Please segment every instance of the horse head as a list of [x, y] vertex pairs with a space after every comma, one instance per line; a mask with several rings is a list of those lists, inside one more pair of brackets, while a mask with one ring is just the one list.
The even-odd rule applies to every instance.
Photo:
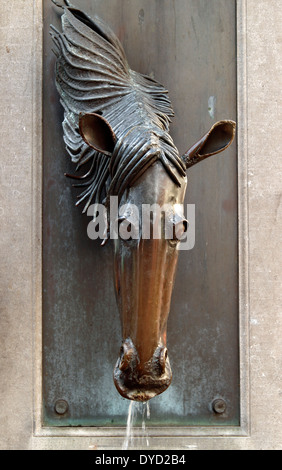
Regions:
[[116, 218], [108, 224], [103, 243], [111, 236], [111, 222], [116, 225], [114, 272], [116, 296], [122, 322], [122, 346], [114, 371], [114, 382], [120, 394], [127, 399], [145, 401], [163, 392], [170, 385], [172, 376], [166, 344], [166, 331], [178, 255], [178, 243], [189, 225], [182, 210], [187, 184], [186, 172], [188, 168], [210, 156], [223, 151], [231, 144], [235, 133], [235, 123], [231, 121], [219, 121], [181, 157], [169, 133], [169, 125], [173, 112], [167, 92], [164, 87], [154, 80], [131, 70], [119, 40], [107, 25], [97, 17], [91, 18], [65, 1], [61, 33], [52, 26], [52, 35], [56, 48], [56, 83], [65, 112], [63, 125], [66, 148], [77, 170], [88, 163], [89, 169], [85, 175], [72, 177], [80, 181], [75, 186], [84, 188], [76, 204], [85, 203], [84, 212], [94, 203], [103, 203], [110, 215], [112, 198], [117, 198], [118, 210]]

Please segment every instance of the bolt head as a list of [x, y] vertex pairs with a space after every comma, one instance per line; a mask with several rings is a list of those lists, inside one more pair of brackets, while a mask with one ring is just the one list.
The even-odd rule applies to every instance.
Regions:
[[212, 405], [213, 411], [217, 414], [221, 414], [225, 413], [227, 407], [226, 402], [222, 399], [215, 399]]
[[55, 406], [55, 412], [59, 415], [63, 415], [68, 411], [69, 407], [68, 402], [62, 399], [60, 399], [56, 401]]

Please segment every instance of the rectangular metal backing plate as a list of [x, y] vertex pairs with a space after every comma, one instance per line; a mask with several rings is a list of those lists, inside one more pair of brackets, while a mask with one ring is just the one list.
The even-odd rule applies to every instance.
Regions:
[[[113, 382], [113, 369], [118, 356], [121, 343], [121, 328], [113, 286], [113, 247], [109, 244], [103, 247], [87, 238], [87, 226], [91, 219], [74, 206], [77, 193], [63, 173], [73, 173], [74, 165], [70, 162], [64, 147], [62, 127], [63, 113], [55, 87], [54, 58], [49, 30], [50, 23], [59, 28], [60, 23], [59, 10], [49, 1], [44, 1], [44, 71], [43, 148], [44, 152], [43, 191], [43, 423], [48, 426], [118, 426], [126, 424], [129, 402], [118, 395]], [[189, 170], [186, 203], [196, 205], [196, 245], [191, 251], [181, 251], [168, 325], [168, 346], [173, 375], [173, 382], [167, 391], [150, 401], [151, 411], [150, 426], [239, 425], [240, 386], [239, 381], [237, 177], [237, 151], [235, 142], [224, 154], [210, 159]], [[181, 154], [209, 129], [214, 122], [225, 118], [236, 120], [236, 1], [230, 0], [72, 0], [75, 5], [89, 14], [96, 14], [108, 22], [123, 43], [131, 69], [156, 78], [168, 89], [175, 113], [171, 128], [171, 134]], [[217, 398], [223, 398], [227, 406], [224, 415], [216, 415], [212, 409], [212, 402]], [[69, 407], [68, 412], [61, 417], [54, 412], [54, 404], [59, 399], [67, 400]]]

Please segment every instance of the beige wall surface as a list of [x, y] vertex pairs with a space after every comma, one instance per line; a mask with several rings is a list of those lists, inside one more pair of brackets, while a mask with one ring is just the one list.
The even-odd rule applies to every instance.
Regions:
[[[280, 0], [238, 0], [238, 33], [239, 173], [241, 245], [241, 291], [243, 300], [241, 322], [245, 324], [242, 341], [242, 394], [244, 413], [243, 433], [236, 435], [226, 429], [212, 435], [194, 432], [184, 437], [176, 431], [166, 437], [150, 436], [150, 448], [173, 449], [282, 449], [282, 386], [281, 379], [282, 361], [281, 328], [282, 324], [281, 291], [281, 250], [282, 214], [280, 141], [282, 124], [280, 108], [281, 101], [282, 35], [282, 12]], [[120, 449], [124, 438], [124, 431], [115, 437], [82, 429], [57, 433], [41, 429], [40, 422], [40, 227], [41, 221], [40, 202], [41, 152], [41, 27], [41, 0], [11, 0], [0, 4], [0, 98], [1, 102], [0, 213], [1, 232], [0, 241], [1, 262], [0, 269], [0, 449], [87, 449], [95, 447], [99, 449]]]

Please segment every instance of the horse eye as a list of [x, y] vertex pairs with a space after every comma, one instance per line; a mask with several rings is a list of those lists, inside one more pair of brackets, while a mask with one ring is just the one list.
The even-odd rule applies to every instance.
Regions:
[[189, 224], [188, 220], [184, 219], [183, 222], [184, 228], [184, 232], [185, 234], [188, 230]]
[[118, 224], [120, 224], [125, 221], [127, 220], [126, 216], [119, 216], [117, 220]]
[[173, 231], [173, 241], [177, 242], [181, 240], [185, 232], [186, 233], [188, 229], [188, 222], [185, 218], [184, 220], [176, 224], [174, 224]]

